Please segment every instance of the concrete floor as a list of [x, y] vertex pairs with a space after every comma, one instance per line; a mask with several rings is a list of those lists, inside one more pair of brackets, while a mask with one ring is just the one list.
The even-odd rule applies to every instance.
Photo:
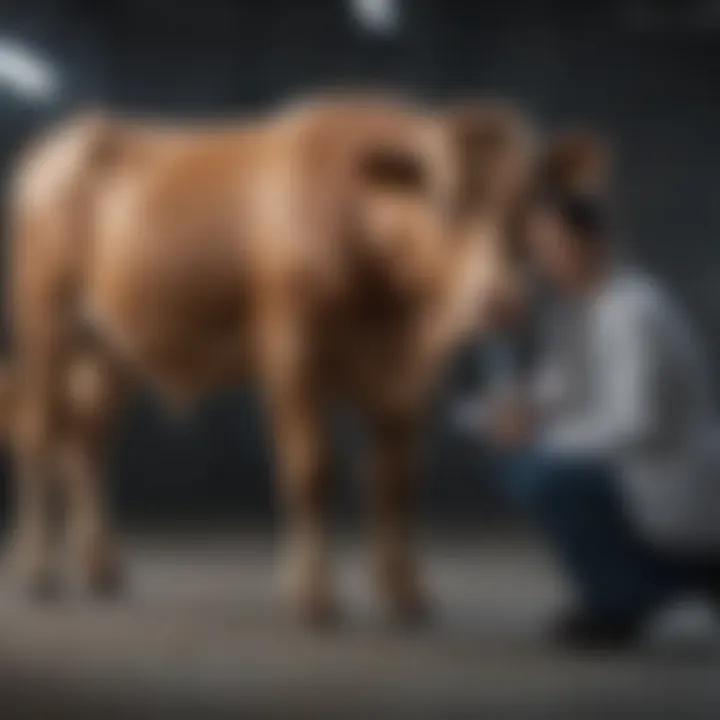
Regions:
[[583, 657], [554, 651], [543, 642], [543, 623], [562, 602], [563, 591], [544, 559], [526, 543], [486, 539], [430, 540], [424, 550], [429, 582], [437, 599], [438, 616], [430, 628], [415, 631], [390, 629], [375, 612], [364, 569], [365, 557], [350, 543], [338, 551], [338, 578], [347, 611], [346, 621], [332, 633], [314, 635], [292, 625], [281, 610], [274, 582], [272, 545], [266, 537], [251, 535], [223, 538], [130, 538], [128, 546], [131, 585], [126, 599], [113, 603], [93, 603], [70, 589], [60, 603], [42, 606], [27, 604], [18, 594], [7, 572], [0, 579], [0, 719], [22, 718], [269, 717], [346, 718], [354, 717], [591, 718], [627, 717], [720, 718], [720, 629], [706, 608], [693, 603], [669, 613], [638, 650], [619, 657]]

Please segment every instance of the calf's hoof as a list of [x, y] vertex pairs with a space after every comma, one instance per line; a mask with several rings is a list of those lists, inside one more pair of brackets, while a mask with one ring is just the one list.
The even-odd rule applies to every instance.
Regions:
[[392, 625], [399, 628], [421, 628], [430, 625], [434, 617], [433, 606], [427, 598], [421, 594], [417, 594], [411, 596], [393, 599], [390, 605], [389, 612], [389, 619]]
[[54, 600], [60, 595], [60, 579], [56, 569], [46, 553], [37, 551], [33, 544], [17, 544], [12, 546], [6, 559], [24, 597], [32, 601], [47, 602]]
[[341, 615], [338, 605], [332, 596], [328, 594], [310, 594], [308, 595], [299, 597], [296, 603], [296, 610], [299, 621], [302, 625], [314, 630], [328, 630], [335, 627], [340, 623]]
[[421, 583], [413, 573], [396, 573], [381, 574], [379, 587], [380, 597], [384, 602], [386, 616], [391, 623], [400, 627], [420, 627], [429, 624], [433, 618], [433, 606], [425, 592]]
[[22, 580], [23, 593], [26, 598], [34, 602], [43, 603], [49, 603], [57, 600], [61, 594], [61, 585], [58, 577], [56, 573], [48, 571], [36, 572], [25, 575]]
[[86, 560], [85, 568], [87, 589], [92, 596], [101, 599], [114, 599], [123, 594], [127, 584], [123, 566], [112, 551], [98, 548], [96, 552], [92, 552]]
[[112, 600], [124, 595], [127, 587], [126, 577], [119, 565], [105, 567], [100, 571], [92, 573], [88, 578], [88, 588], [93, 597], [100, 599]]

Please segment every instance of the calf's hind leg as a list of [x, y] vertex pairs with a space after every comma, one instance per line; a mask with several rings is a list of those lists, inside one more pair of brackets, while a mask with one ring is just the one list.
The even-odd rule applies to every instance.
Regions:
[[96, 594], [113, 594], [119, 590], [121, 577], [117, 549], [110, 522], [103, 468], [125, 387], [120, 371], [112, 359], [98, 347], [75, 353], [68, 363], [65, 375], [65, 428], [59, 448], [61, 479], [66, 501], [68, 536], [80, 569], [89, 589]]
[[14, 448], [16, 508], [13, 552], [16, 569], [28, 593], [33, 596], [45, 597], [53, 593], [57, 585], [52, 553], [52, 461], [57, 417], [55, 400], [55, 390], [52, 358], [39, 355], [38, 362], [26, 363], [18, 381], [12, 439]]

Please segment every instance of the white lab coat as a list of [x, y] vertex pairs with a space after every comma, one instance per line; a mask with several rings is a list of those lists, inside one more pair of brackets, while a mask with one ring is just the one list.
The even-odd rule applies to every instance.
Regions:
[[621, 490], [640, 531], [654, 543], [675, 549], [720, 549], [720, 436], [714, 430], [710, 385], [697, 340], [680, 310], [654, 280], [629, 268], [617, 269], [591, 298], [557, 308], [543, 337], [544, 350], [532, 383], [532, 395], [543, 420], [540, 442], [548, 452], [606, 458], [617, 467]]

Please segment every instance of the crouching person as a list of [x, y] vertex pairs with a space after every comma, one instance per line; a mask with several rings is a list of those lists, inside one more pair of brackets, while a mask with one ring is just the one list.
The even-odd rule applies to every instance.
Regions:
[[606, 194], [600, 187], [579, 183], [573, 188], [550, 183], [534, 206], [529, 223], [529, 259], [538, 276], [546, 282], [556, 302], [541, 339], [540, 361], [527, 380], [486, 407], [481, 425], [484, 438], [494, 449], [502, 491], [532, 519], [577, 590], [577, 604], [554, 625], [554, 638], [564, 644], [585, 647], [613, 647], [631, 644], [657, 609], [678, 594], [701, 592], [720, 609], [720, 464], [713, 446], [709, 388], [696, 340], [680, 310], [653, 278], [618, 260]]

